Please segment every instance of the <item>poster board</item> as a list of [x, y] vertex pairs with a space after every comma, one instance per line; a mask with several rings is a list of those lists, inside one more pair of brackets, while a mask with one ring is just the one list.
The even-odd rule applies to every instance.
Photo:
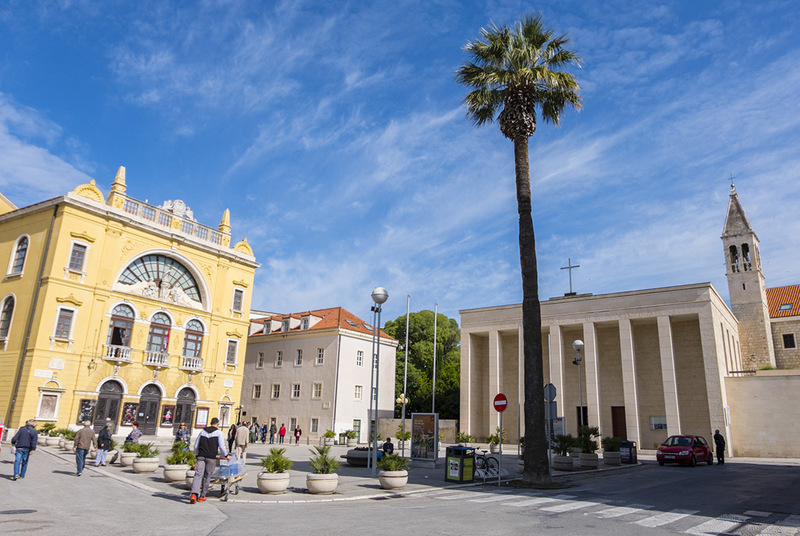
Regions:
[[175, 407], [174, 405], [163, 405], [160, 422], [160, 427], [173, 427], [174, 423]]
[[121, 423], [122, 426], [131, 426], [134, 421], [136, 420], [136, 416], [138, 408], [138, 403], [127, 402], [123, 404], [123, 409]]
[[415, 460], [437, 461], [438, 457], [438, 414], [432, 413], [412, 413], [411, 436], [411, 458]]
[[195, 428], [203, 428], [207, 426], [208, 422], [209, 408], [204, 408], [200, 407], [202, 408], [197, 408], [196, 415]]
[[94, 415], [96, 400], [92, 399], [82, 399], [80, 402], [77, 423], [81, 424], [86, 421], [90, 421], [90, 422], [94, 420]]

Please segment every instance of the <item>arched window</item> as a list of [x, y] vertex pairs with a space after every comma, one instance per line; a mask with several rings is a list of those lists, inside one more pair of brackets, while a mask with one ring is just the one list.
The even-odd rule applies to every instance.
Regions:
[[15, 299], [11, 296], [9, 296], [4, 300], [0, 314], [0, 339], [4, 340], [7, 339], [9, 332], [15, 304]]
[[730, 256], [731, 268], [732, 272], [739, 272], [739, 257], [737, 249], [735, 245], [731, 245], [729, 248]]
[[123, 304], [119, 304], [112, 310], [112, 314], [110, 322], [107, 344], [117, 346], [129, 347], [130, 343], [134, 317], [134, 311], [130, 306]]
[[202, 323], [193, 319], [187, 323], [185, 333], [183, 352], [182, 356], [191, 357], [200, 357], [202, 347], [203, 333], [204, 329]]
[[746, 243], [741, 246], [743, 265], [744, 271], [749, 271], [751, 268], [751, 260], [748, 243], [747, 245]]
[[147, 352], [160, 352], [165, 353], [167, 350], [169, 339], [171, 322], [170, 317], [163, 313], [157, 313], [152, 317], [147, 346]]
[[131, 263], [124, 271], [120, 277], [119, 282], [125, 285], [137, 286], [141, 284], [149, 283], [148, 287], [140, 290], [145, 297], [159, 297], [164, 298], [174, 289], [180, 289], [187, 297], [196, 302], [202, 302], [198, 284], [188, 269], [176, 260], [166, 256], [153, 254], [144, 256]]
[[18, 240], [15, 251], [10, 273], [13, 274], [18, 274], [22, 273], [24, 266], [29, 242], [27, 236], [24, 236]]

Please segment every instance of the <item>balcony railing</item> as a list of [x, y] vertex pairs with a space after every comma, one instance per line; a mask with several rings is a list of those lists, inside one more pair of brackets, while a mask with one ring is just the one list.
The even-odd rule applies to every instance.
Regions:
[[148, 366], [153, 366], [161, 368], [168, 368], [169, 366], [168, 362], [170, 355], [169, 353], [158, 351], [146, 351], [145, 354], [144, 364]]
[[102, 357], [105, 360], [120, 363], [131, 363], [131, 348], [126, 346], [110, 345], [104, 345], [104, 353]]
[[197, 372], [203, 372], [203, 359], [198, 357], [181, 356], [181, 364], [179, 368], [182, 370]]
[[[172, 214], [159, 208], [137, 201], [127, 198], [124, 202], [123, 210], [138, 219], [146, 221], [151, 224], [160, 226], [189, 236], [201, 241], [208, 242], [217, 245], [224, 245], [223, 240], [223, 234], [212, 228], [204, 226], [198, 223]], [[178, 229], [173, 228], [173, 218], [179, 218], [181, 221]]]

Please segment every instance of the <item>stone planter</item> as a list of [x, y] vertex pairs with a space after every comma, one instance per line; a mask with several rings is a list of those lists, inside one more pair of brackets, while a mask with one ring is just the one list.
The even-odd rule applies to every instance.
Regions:
[[402, 470], [400, 471], [379, 471], [379, 478], [380, 484], [383, 489], [402, 489], [408, 482], [408, 470]]
[[603, 461], [604, 465], [611, 466], [621, 466], [621, 453], [617, 451], [617, 452], [604, 451], [603, 456]]
[[570, 456], [565, 456], [555, 455], [552, 457], [553, 469], [561, 471], [572, 471], [574, 464], [574, 458]]
[[109, 465], [114, 463], [118, 460], [119, 456], [119, 451], [117, 450], [109, 450], [107, 454], [107, 459], [106, 457], [107, 463]]
[[48, 446], [59, 446], [61, 439], [61, 438], [53, 436], [51, 437], [47, 437], [45, 441], [45, 445]]
[[132, 466], [134, 473], [154, 473], [158, 469], [159, 465], [159, 458], [144, 458], [138, 457], [133, 460]]
[[352, 448], [352, 447], [356, 447], [358, 443], [357, 441], [358, 440], [354, 438], [352, 439], [348, 438], [346, 442], [346, 446]]
[[186, 472], [191, 468], [186, 464], [164, 464], [163, 475], [165, 482], [171, 483], [184, 481], [186, 477]]
[[579, 458], [579, 457], [581, 453], [581, 449], [578, 447], [572, 447], [574, 448], [570, 448], [569, 455], [570, 456], [574, 458]]
[[58, 443], [57, 443], [59, 448], [63, 449], [66, 442], [66, 441], [63, 437], [59, 437], [58, 439]]
[[132, 452], [121, 452], [120, 463], [123, 467], [131, 467], [133, 463], [134, 459], [135, 459], [139, 456], [138, 453]]
[[335, 439], [333, 438], [323, 438], [323, 444], [326, 446], [333, 446], [335, 443]]
[[518, 459], [517, 462], [517, 467], [518, 471], [520, 474], [524, 473], [524, 460], [522, 459]]
[[290, 479], [290, 475], [286, 472], [280, 473], [270, 473], [262, 471], [257, 474], [257, 487], [261, 493], [272, 494], [280, 494], [285, 492], [288, 487]]
[[581, 468], [588, 469], [597, 469], [599, 464], [598, 455], [595, 453], [581, 453], [579, 457], [579, 463]]
[[311, 473], [306, 475], [306, 486], [309, 492], [313, 494], [330, 494], [334, 492], [338, 484], [338, 474], [334, 473], [328, 474], [315, 474]]
[[500, 448], [499, 444], [497, 444], [493, 443], [489, 445], [491, 455], [492, 454], [498, 454], [500, 449]]
[[74, 441], [65, 441], [65, 443], [63, 447], [62, 448], [67, 451], [70, 452], [74, 452]]
[[94, 460], [96, 459], [96, 450], [94, 449], [90, 449], [87, 453], [87, 459]]
[[185, 482], [187, 489], [191, 490], [195, 473], [196, 472], [192, 469], [185, 471]]

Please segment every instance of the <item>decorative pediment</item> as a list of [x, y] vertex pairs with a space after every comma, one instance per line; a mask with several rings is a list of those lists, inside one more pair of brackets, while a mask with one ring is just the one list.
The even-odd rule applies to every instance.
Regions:
[[56, 301], [59, 303], [68, 303], [73, 305], [77, 307], [81, 306], [83, 302], [82, 302], [75, 298], [73, 294], [68, 295], [70, 296], [64, 297], [56, 297]]
[[253, 257], [253, 251], [247, 241], [246, 237], [232, 247], [234, 250], [248, 255]]
[[246, 288], [249, 286], [247, 282], [243, 280], [234, 280], [233, 283], [234, 285]]
[[97, 201], [101, 203], [105, 203], [104, 197], [101, 191], [97, 187], [94, 180], [91, 180], [88, 184], [84, 184], [77, 187], [73, 190], [73, 193], [92, 200]]
[[70, 234], [73, 238], [86, 241], [92, 243], [96, 240], [85, 232], [70, 232]]
[[241, 339], [243, 335], [237, 330], [235, 331], [230, 331], [225, 334], [229, 337], [234, 337], [238, 339]]

